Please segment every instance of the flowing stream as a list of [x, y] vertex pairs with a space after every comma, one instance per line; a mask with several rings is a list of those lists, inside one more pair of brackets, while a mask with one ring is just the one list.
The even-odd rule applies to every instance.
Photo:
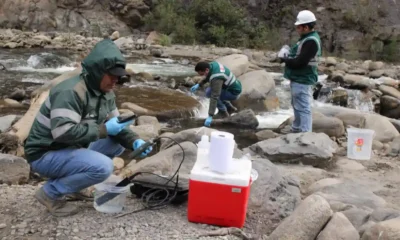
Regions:
[[[28, 94], [40, 85], [46, 83], [60, 74], [74, 69], [73, 65], [78, 57], [76, 54], [65, 51], [51, 51], [27, 49], [6, 50], [0, 49], [0, 63], [6, 67], [7, 71], [2, 70], [0, 80], [0, 94], [3, 98], [9, 94], [17, 88], [21, 88], [26, 90]], [[189, 61], [179, 61], [172, 59], [163, 59], [153, 58], [145, 60], [131, 57], [127, 57], [128, 65], [134, 72], [146, 72], [150, 73], [154, 76], [172, 77], [179, 78], [196, 75], [193, 69], [193, 65], [188, 64]], [[273, 112], [258, 113], [257, 117], [260, 123], [259, 128], [276, 128], [284, 121], [293, 114], [290, 104], [290, 95], [289, 82], [283, 78], [281, 73], [273, 72], [273, 75], [276, 82], [276, 89], [280, 102], [281, 108]], [[208, 105], [209, 101], [204, 96], [191, 94], [187, 89], [186, 94], [199, 100], [201, 104], [200, 109], [195, 109], [196, 117], [203, 118], [207, 117]], [[351, 100], [356, 107], [360, 105], [357, 94], [353, 94]], [[319, 105], [327, 104], [324, 99], [319, 99], [313, 102]], [[321, 75], [319, 81], [324, 82], [327, 75]]]

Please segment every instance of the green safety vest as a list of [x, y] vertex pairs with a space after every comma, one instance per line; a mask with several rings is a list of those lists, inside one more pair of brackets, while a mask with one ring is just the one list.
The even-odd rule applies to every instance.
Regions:
[[311, 40], [316, 42], [318, 47], [318, 51], [316, 55], [312, 58], [306, 67], [299, 69], [291, 69], [285, 65], [284, 76], [285, 78], [297, 83], [309, 85], [314, 85], [318, 80], [318, 68], [319, 58], [322, 54], [321, 47], [321, 41], [319, 36], [317, 32], [313, 30], [313, 32], [307, 34], [301, 37], [297, 43], [291, 48], [288, 58], [296, 58], [300, 54], [302, 46], [305, 42]]
[[207, 77], [210, 82], [214, 80], [215, 79], [223, 79], [224, 81], [223, 88], [226, 89], [234, 94], [240, 94], [242, 90], [242, 87], [240, 82], [233, 73], [232, 71], [223, 65], [215, 61], [214, 61], [210, 63], [210, 71]]

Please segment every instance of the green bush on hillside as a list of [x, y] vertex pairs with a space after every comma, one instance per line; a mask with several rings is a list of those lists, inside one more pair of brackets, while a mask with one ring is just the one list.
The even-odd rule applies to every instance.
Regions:
[[208, 44], [214, 44], [218, 46], [265, 48], [275, 48], [274, 44], [279, 41], [275, 38], [279, 36], [275, 32], [260, 24], [256, 25], [252, 25], [247, 21], [245, 13], [241, 8], [232, 4], [230, 0], [220, 0], [216, 1], [202, 0], [161, 0], [152, 12], [145, 16], [144, 22], [149, 30], [154, 30], [172, 37], [174, 43], [189, 44], [197, 43]]

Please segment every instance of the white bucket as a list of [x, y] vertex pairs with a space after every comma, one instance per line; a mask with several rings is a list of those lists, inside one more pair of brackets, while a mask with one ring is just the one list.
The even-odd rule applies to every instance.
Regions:
[[372, 147], [374, 134], [374, 130], [366, 129], [352, 128], [348, 128], [347, 131], [348, 135], [347, 150], [347, 157], [351, 159], [360, 160], [370, 160], [372, 151]]
[[[95, 187], [94, 200], [93, 206], [97, 211], [105, 213], [117, 213], [122, 211], [125, 205], [126, 198], [130, 187], [130, 185], [122, 187], [116, 187], [115, 185], [123, 180], [113, 174], [110, 178], [105, 181], [94, 186]], [[98, 205], [99, 199], [102, 204]], [[107, 200], [102, 200], [106, 197]]]

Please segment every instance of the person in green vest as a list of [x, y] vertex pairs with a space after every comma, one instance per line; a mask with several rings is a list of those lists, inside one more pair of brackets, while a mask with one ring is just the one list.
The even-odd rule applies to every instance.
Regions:
[[316, 18], [312, 11], [305, 10], [298, 12], [297, 21], [295, 22], [296, 30], [301, 37], [293, 47], [284, 46], [277, 55], [285, 64], [284, 73], [284, 78], [290, 80], [291, 95], [292, 97], [291, 102], [294, 112], [294, 120], [290, 130], [285, 133], [308, 132], [312, 132], [312, 115], [311, 111], [312, 95], [312, 86], [316, 84], [318, 80], [318, 62], [321, 55], [321, 40], [314, 28], [316, 23]]
[[[118, 118], [119, 114], [113, 90], [119, 78], [128, 75], [125, 69], [126, 61], [116, 44], [108, 38], [97, 43], [89, 54], [82, 62], [82, 72], [60, 83], [51, 89], [48, 97], [39, 109], [24, 146], [25, 156], [34, 172], [48, 178], [47, 182], [37, 190], [34, 197], [54, 216], [61, 217], [72, 215], [78, 213], [80, 208], [67, 202], [67, 198], [85, 198], [81, 193], [86, 188], [104, 181], [113, 173], [113, 158], [120, 155], [127, 149], [135, 150], [145, 143], [140, 137], [127, 126], [134, 121], [119, 123]], [[145, 156], [153, 149], [149, 146], [141, 156]]]
[[[210, 86], [206, 90], [206, 95], [210, 100], [208, 115], [204, 125], [208, 127], [210, 126], [213, 118], [224, 118], [230, 116], [230, 114], [238, 110], [229, 102], [235, 100], [239, 98], [242, 91], [242, 86], [240, 82], [233, 73], [230, 69], [220, 63], [214, 61], [209, 63], [207, 62], [199, 62], [195, 67], [195, 71], [201, 76], [205, 77], [201, 82], [195, 85], [191, 89], [191, 91], [194, 92], [200, 87], [204, 85], [205, 83], [210, 82]], [[218, 108], [218, 114], [214, 116], [216, 108]]]

